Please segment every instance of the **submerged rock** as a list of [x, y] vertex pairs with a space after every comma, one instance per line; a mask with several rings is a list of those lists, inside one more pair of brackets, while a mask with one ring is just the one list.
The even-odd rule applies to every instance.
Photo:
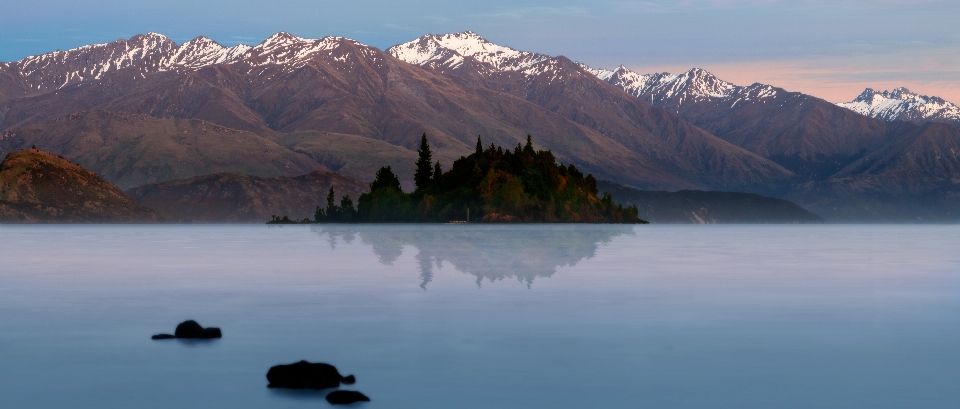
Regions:
[[277, 365], [270, 368], [266, 376], [269, 382], [268, 387], [273, 388], [312, 389], [321, 389], [338, 387], [341, 383], [346, 384], [352, 384], [356, 381], [353, 375], [343, 377], [334, 366], [324, 363], [311, 363], [304, 360], [296, 363], [284, 365]]
[[193, 320], [189, 320], [181, 323], [176, 327], [174, 335], [168, 334], [161, 334], [153, 335], [151, 339], [155, 340], [172, 339], [178, 338], [185, 339], [209, 339], [222, 338], [221, 329], [212, 327], [208, 328], [203, 327]]
[[338, 390], [332, 392], [326, 396], [326, 400], [331, 404], [349, 404], [364, 401], [371, 401], [368, 397], [357, 391]]

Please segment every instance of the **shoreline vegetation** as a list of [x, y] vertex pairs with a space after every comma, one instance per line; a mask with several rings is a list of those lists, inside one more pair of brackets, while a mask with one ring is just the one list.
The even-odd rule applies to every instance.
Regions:
[[439, 162], [433, 162], [427, 136], [422, 134], [414, 178], [416, 189], [409, 193], [403, 192], [398, 178], [389, 166], [380, 167], [368, 191], [359, 195], [356, 208], [350, 195], [342, 196], [337, 205], [335, 189], [330, 188], [324, 208], [316, 207], [313, 220], [274, 216], [266, 224], [361, 223], [616, 223], [643, 224], [649, 223], [639, 218], [637, 207], [616, 204], [609, 193], [598, 194], [597, 181], [592, 174], [585, 175], [573, 165], [558, 164], [551, 150], [534, 150], [529, 134], [523, 147], [519, 142], [513, 150], [490, 144], [485, 150], [479, 136], [474, 154], [456, 159], [449, 171], [444, 172]]

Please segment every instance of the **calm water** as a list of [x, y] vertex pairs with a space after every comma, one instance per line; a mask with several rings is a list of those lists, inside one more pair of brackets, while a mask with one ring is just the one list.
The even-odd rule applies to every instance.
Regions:
[[[959, 226], [401, 226], [286, 226], [0, 226], [0, 408], [280, 408], [327, 407], [323, 393], [286, 393], [267, 389], [264, 374], [271, 365], [304, 359], [331, 363], [359, 379], [351, 388], [371, 396], [370, 408], [957, 408], [960, 404], [960, 232]], [[223, 329], [224, 339], [208, 342], [150, 341], [150, 334], [172, 331], [178, 322], [191, 318]]]

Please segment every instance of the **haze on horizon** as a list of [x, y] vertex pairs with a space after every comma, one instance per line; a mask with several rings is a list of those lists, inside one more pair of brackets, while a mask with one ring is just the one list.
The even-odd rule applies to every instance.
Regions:
[[960, 104], [960, 33], [953, 28], [960, 13], [960, 3], [947, 0], [747, 0], [550, 1], [538, 0], [466, 2], [365, 0], [350, 2], [310, 0], [278, 0], [270, 3], [248, 0], [138, 2], [95, 0], [79, 3], [57, 0], [12, 0], [0, 17], [0, 61], [14, 61], [30, 55], [109, 41], [151, 31], [161, 33], [180, 43], [203, 34], [225, 45], [256, 44], [275, 32], [286, 31], [303, 37], [344, 36], [384, 49], [429, 33], [445, 33], [471, 30], [493, 42], [522, 50], [565, 56], [597, 68], [613, 68], [622, 64], [638, 72], [681, 72], [693, 67], [705, 68], [722, 78], [740, 85], [761, 82], [839, 102], [853, 100], [864, 88], [887, 89], [905, 86], [918, 93], [938, 96]]

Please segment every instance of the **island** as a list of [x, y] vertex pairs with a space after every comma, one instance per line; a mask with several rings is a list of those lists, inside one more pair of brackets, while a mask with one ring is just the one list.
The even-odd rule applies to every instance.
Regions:
[[422, 134], [414, 176], [415, 190], [409, 193], [403, 192], [399, 179], [389, 166], [380, 167], [368, 191], [359, 195], [356, 208], [350, 195], [342, 196], [338, 205], [334, 189], [330, 187], [324, 208], [316, 207], [314, 219], [292, 220], [288, 217], [273, 217], [269, 224], [318, 223], [382, 223], [386, 222], [461, 223], [473, 222], [528, 223], [622, 223], [642, 224], [647, 222], [639, 218], [637, 207], [615, 204], [609, 192], [599, 195], [596, 178], [591, 174], [585, 175], [573, 165], [559, 164], [550, 150], [535, 150], [529, 134], [525, 145], [518, 144], [512, 149], [491, 145], [485, 148], [478, 136], [475, 153], [458, 158], [445, 173], [439, 162], [433, 162], [427, 135]]

